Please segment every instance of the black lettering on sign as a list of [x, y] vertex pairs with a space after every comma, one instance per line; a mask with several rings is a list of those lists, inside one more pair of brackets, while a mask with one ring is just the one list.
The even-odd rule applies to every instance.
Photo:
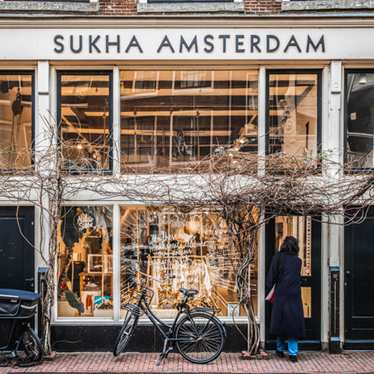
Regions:
[[116, 40], [115, 41], [111, 41], [108, 34], [107, 36], [106, 34], [105, 43], [106, 49], [106, 53], [109, 53], [110, 51], [110, 47], [116, 47], [117, 49], [117, 53], [120, 53], [120, 35], [117, 34], [116, 36]]
[[259, 46], [257, 45], [259, 44], [261, 40], [259, 36], [257, 35], [251, 35], [250, 38], [250, 49], [252, 54], [256, 48], [257, 53], [258, 52], [261, 53], [261, 50]]
[[64, 40], [64, 36], [59, 34], [54, 36], [54, 42], [56, 46], [54, 49], [54, 52], [59, 53], [63, 53], [64, 51], [64, 46], [63, 42]]
[[315, 44], [309, 34], [307, 37], [307, 43], [306, 52], [309, 53], [311, 48], [313, 48], [314, 52], [318, 52], [318, 49], [321, 48], [321, 52], [325, 53], [325, 44], [324, 35], [322, 35], [317, 43], [318, 44]]
[[198, 53], [198, 49], [197, 36], [195, 35], [192, 40], [189, 44], [188, 44], [182, 35], [180, 38], [180, 45], [179, 52], [182, 53], [184, 48], [188, 51], [186, 52], [191, 52], [192, 48], [195, 51], [193, 52]]
[[302, 51], [299, 45], [295, 36], [296, 35], [292, 35], [287, 44], [284, 50], [284, 54], [285, 53], [287, 52], [289, 48], [296, 48], [300, 54]]
[[213, 45], [214, 36], [210, 34], [204, 36], [204, 42], [206, 46], [204, 49], [205, 52], [208, 53], [212, 53], [214, 50], [214, 43]]
[[93, 49], [95, 49], [97, 53], [101, 53], [101, 51], [96, 44], [100, 39], [100, 35], [97, 35], [94, 39], [92, 35], [89, 35], [89, 53], [91, 54], [93, 53]]
[[266, 49], [267, 53], [273, 53], [277, 51], [280, 45], [280, 41], [278, 37], [274, 35], [267, 35], [266, 40]]
[[245, 51], [244, 47], [243, 49], [244, 41], [244, 35], [236, 35], [235, 40], [235, 49], [236, 53], [244, 53]]
[[70, 35], [70, 50], [74, 53], [76, 54], [82, 52], [83, 44], [83, 37], [82, 35], [78, 35], [78, 47], [75, 48], [74, 45], [74, 36], [72, 35]]
[[175, 53], [175, 51], [167, 35], [165, 35], [157, 50], [157, 53], [160, 53], [163, 48], [165, 47], [169, 48], [172, 53]]
[[135, 35], [133, 35], [125, 51], [127, 54], [130, 50], [130, 49], [134, 47], [138, 49], [140, 53], [143, 53], [143, 51]]
[[222, 52], [225, 53], [227, 52], [227, 41], [230, 37], [230, 35], [226, 34], [222, 34], [224, 35], [218, 35], [218, 38], [222, 40]]

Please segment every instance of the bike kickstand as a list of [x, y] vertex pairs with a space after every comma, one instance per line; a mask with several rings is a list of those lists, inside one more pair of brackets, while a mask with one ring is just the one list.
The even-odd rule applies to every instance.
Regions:
[[156, 366], [160, 366], [162, 361], [164, 358], [162, 353], [161, 352], [156, 362]]
[[171, 352], [172, 348], [173, 347], [168, 347], [169, 340], [167, 338], [164, 340], [162, 352], [160, 354], [158, 359], [156, 363], [156, 366], [159, 366], [161, 363], [163, 359], [167, 358], [169, 352]]

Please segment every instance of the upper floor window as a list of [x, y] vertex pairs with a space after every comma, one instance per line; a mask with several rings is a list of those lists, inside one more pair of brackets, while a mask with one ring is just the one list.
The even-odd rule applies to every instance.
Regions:
[[315, 160], [318, 153], [320, 133], [319, 125], [320, 119], [320, 73], [313, 71], [276, 71], [268, 73], [268, 137], [268, 153], [281, 153], [298, 158]]
[[121, 76], [121, 162], [123, 171], [137, 170], [152, 172], [170, 171], [174, 168], [185, 167], [203, 159], [216, 152], [231, 148], [245, 152], [257, 152], [257, 102], [258, 74], [256, 70], [217, 71], [209, 70], [197, 70], [153, 71], [122, 71]]
[[203, 0], [205, 1], [199, 0], [147, 0], [148, 3], [185, 3], [196, 2], [194, 3], [202, 2], [206, 3], [211, 2], [233, 2], [236, 0]]
[[92, 171], [107, 170], [111, 168], [112, 122], [111, 86], [112, 76], [111, 72], [73, 72], [67, 71], [58, 73], [59, 97], [59, 112], [60, 137], [62, 144], [62, 152], [64, 159], [64, 168], [74, 172], [87, 172]]
[[1, 171], [27, 169], [32, 165], [33, 121], [33, 74], [30, 72], [1, 72], [0, 75], [0, 166]]
[[331, 11], [342, 10], [347, 10], [354, 9], [352, 10], [363, 9], [370, 9], [374, 8], [374, 4], [366, 0], [348, 0], [342, 1], [320, 0], [282, 0], [282, 11], [314, 11], [319, 10], [324, 11], [333, 10]]
[[67, 12], [88, 13], [97, 12], [99, 9], [99, 0], [30, 0], [20, 0], [16, 1], [12, 0], [0, 0], [0, 10], [2, 11], [23, 12], [27, 11], [43, 13], [44, 12], [55, 12], [62, 13]]
[[346, 77], [346, 160], [349, 165], [354, 168], [368, 168], [372, 169], [374, 166], [374, 105], [373, 101], [374, 97], [374, 71], [348, 71]]
[[162, 13], [166, 12], [173, 13], [210, 12], [229, 12], [244, 13], [244, 0], [138, 0], [137, 9], [138, 13]]

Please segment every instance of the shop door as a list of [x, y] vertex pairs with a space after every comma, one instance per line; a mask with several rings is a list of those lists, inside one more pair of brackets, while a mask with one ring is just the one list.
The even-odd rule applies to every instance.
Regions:
[[[266, 271], [268, 271], [273, 256], [279, 248], [284, 238], [289, 235], [295, 236], [298, 240], [300, 249], [299, 256], [302, 260], [302, 295], [304, 311], [306, 334], [304, 343], [308, 344], [310, 348], [320, 348], [321, 294], [321, 224], [310, 217], [292, 216], [278, 216], [270, 221], [267, 225], [266, 232]], [[270, 336], [269, 331], [271, 311], [271, 305], [266, 302], [266, 335], [267, 345], [273, 346], [274, 337]]]
[[374, 279], [374, 208], [370, 208], [366, 220], [359, 224], [345, 227], [345, 275], [344, 279], [345, 291], [345, 328], [346, 340], [361, 340], [370, 341], [374, 344], [374, 295], [373, 291]]
[[0, 207], [0, 288], [13, 288], [25, 290], [34, 290], [35, 283], [34, 280], [34, 249], [32, 245], [34, 240], [34, 212], [32, 207], [23, 207], [19, 209], [11, 207]]

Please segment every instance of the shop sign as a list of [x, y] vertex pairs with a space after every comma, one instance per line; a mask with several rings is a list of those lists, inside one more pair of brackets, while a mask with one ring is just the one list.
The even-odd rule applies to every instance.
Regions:
[[198, 59], [205, 60], [259, 60], [285, 60], [294, 59], [299, 60], [322, 59], [374, 58], [374, 48], [370, 48], [364, 41], [374, 37], [374, 29], [242, 29], [132, 29], [26, 29], [0, 30], [0, 39], [2, 47], [0, 54], [2, 59], [17, 59], [86, 60], [194, 60]]

